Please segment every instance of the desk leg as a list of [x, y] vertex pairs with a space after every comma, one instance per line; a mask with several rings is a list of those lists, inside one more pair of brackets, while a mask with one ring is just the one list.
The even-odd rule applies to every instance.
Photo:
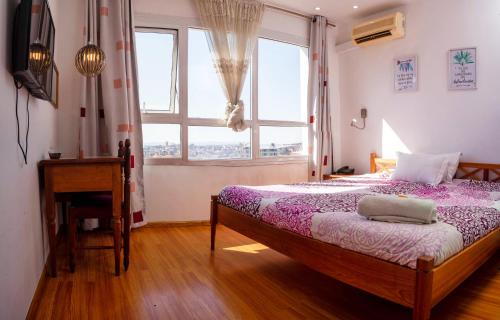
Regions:
[[126, 272], [128, 270], [129, 262], [130, 242], [130, 233], [131, 217], [129, 210], [125, 210], [124, 223], [124, 268]]
[[49, 241], [50, 252], [49, 253], [50, 270], [50, 274], [53, 278], [57, 276], [56, 248], [56, 235], [55, 212], [55, 196], [51, 185], [51, 181], [47, 181], [51, 179], [51, 175], [46, 172], [45, 176], [46, 182], [45, 187], [45, 211]]

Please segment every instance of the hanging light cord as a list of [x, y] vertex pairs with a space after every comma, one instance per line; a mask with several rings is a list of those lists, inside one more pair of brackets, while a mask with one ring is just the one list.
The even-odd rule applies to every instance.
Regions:
[[27, 103], [26, 101], [27, 123], [27, 128], [25, 138], [25, 150], [23, 147], [21, 143], [20, 134], [20, 126], [18, 110], [19, 95], [19, 91], [23, 86], [22, 84], [15, 80], [14, 79], [16, 90], [16, 106], [15, 110], [17, 125], [17, 141], [18, 145], [21, 150], [24, 160], [25, 164], [28, 164], [27, 160], [28, 154], [28, 141], [30, 124], [29, 101], [30, 95], [28, 92]]
[[41, 9], [41, 12], [39, 26], [38, 38], [37, 40], [41, 42], [42, 37], [42, 33], [43, 25], [44, 21], [45, 7]]
[[87, 13], [87, 23], [88, 21], [87, 30], [87, 43], [90, 43], [90, 26], [91, 28], [90, 15], [91, 9], [90, 4], [90, 0], [87, 0], [87, 6], [88, 4]]

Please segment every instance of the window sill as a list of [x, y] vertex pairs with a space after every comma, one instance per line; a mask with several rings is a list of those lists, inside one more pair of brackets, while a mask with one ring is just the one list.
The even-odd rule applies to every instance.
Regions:
[[282, 157], [284, 158], [274, 157], [269, 159], [261, 158], [254, 160], [238, 160], [234, 159], [224, 160], [189, 160], [156, 158], [158, 159], [145, 159], [145, 165], [148, 166], [204, 166], [227, 167], [241, 167], [262, 166], [275, 165], [298, 164], [307, 164], [308, 160], [307, 156], [303, 156], [301, 157]]

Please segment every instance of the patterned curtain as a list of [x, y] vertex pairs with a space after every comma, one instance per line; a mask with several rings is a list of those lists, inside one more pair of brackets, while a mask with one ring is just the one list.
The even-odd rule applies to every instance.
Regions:
[[244, 121], [244, 104], [240, 99], [258, 31], [261, 24], [264, 10], [264, 4], [255, 0], [195, 0], [203, 27], [207, 28], [207, 38], [213, 58], [214, 64], [227, 100], [226, 113], [225, 119], [228, 127], [236, 131], [244, 131], [247, 127]]
[[[131, 158], [131, 207], [133, 228], [146, 224], [144, 212], [143, 165], [142, 134], [138, 88], [133, 17], [132, 0], [91, 0], [91, 23], [83, 28], [84, 40], [83, 44], [87, 44], [86, 31], [89, 27], [94, 43], [101, 47], [106, 56], [106, 67], [100, 76], [95, 78], [86, 78], [82, 76], [82, 91], [80, 111], [80, 122], [79, 147], [80, 157], [116, 155], [118, 148], [118, 142], [127, 138], [131, 140], [132, 153]], [[88, 229], [96, 227], [98, 223], [94, 220], [86, 220], [84, 226]]]
[[310, 43], [309, 74], [308, 109], [309, 113], [309, 172], [308, 176], [310, 181], [317, 181], [322, 179], [323, 174], [330, 174], [333, 170], [333, 145], [330, 99], [329, 94], [328, 71], [327, 32], [327, 19], [322, 16], [316, 16], [312, 19], [310, 31]]

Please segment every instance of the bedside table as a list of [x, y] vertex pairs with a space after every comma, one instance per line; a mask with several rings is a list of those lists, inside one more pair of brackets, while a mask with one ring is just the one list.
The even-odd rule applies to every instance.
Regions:
[[351, 177], [355, 175], [353, 174], [327, 174], [323, 175], [323, 180], [332, 180], [342, 178]]

